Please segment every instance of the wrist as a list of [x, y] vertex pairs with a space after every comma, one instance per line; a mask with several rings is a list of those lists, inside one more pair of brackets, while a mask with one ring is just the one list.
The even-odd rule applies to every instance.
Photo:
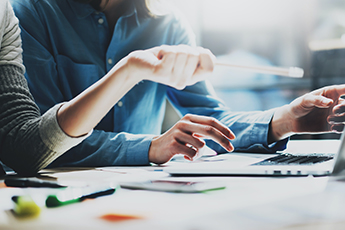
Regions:
[[289, 136], [293, 135], [293, 117], [292, 117], [290, 112], [289, 111], [289, 105], [284, 105], [284, 106], [277, 108], [274, 114], [270, 124], [269, 134], [268, 138], [268, 142], [271, 143], [287, 138]]
[[148, 75], [152, 74], [152, 65], [149, 61], [145, 60], [149, 58], [144, 55], [148, 55], [143, 51], [133, 51], [128, 55], [124, 58], [122, 59], [126, 68], [128, 78], [137, 83], [143, 80], [149, 80]]
[[151, 142], [151, 144], [149, 148], [148, 157], [150, 162], [152, 163], [159, 164], [158, 160], [157, 162], [156, 151], [156, 144], [158, 137], [159, 136], [157, 136], [153, 138]]
[[140, 82], [142, 79], [140, 78], [140, 74], [137, 74], [133, 73], [133, 66], [131, 62], [131, 55], [128, 55], [122, 59], [117, 63], [116, 68], [112, 68], [115, 70], [113, 71], [119, 71], [124, 78], [125, 80], [125, 82], [129, 83], [129, 85], [133, 86]]

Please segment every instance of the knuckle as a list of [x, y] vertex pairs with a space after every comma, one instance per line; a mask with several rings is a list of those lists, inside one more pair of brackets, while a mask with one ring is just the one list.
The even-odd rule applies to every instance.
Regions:
[[186, 86], [186, 79], [180, 79], [176, 84], [176, 88], [177, 88], [181, 90], [185, 88]]
[[221, 141], [224, 146], [225, 146], [229, 145], [229, 141], [224, 138], [222, 138], [222, 141]]
[[188, 157], [193, 158], [196, 153], [196, 150], [195, 150], [191, 148], [186, 147], [184, 148], [183, 148], [181, 152], [185, 155], [190, 156]]
[[187, 86], [184, 84], [178, 84], [174, 87], [178, 90], [182, 90]]
[[179, 128], [180, 127], [182, 126], [182, 123], [184, 123], [184, 118], [183, 118], [175, 124], [175, 126], [178, 130]]
[[309, 103], [309, 102], [312, 98], [313, 96], [309, 93], [306, 94], [306, 95], [302, 97], [301, 104], [302, 107], [306, 107]]
[[188, 56], [188, 53], [182, 50], [176, 53], [176, 55], [180, 58], [184, 58]]
[[205, 143], [199, 140], [198, 140], [195, 145], [197, 145], [194, 147], [197, 147], [199, 149], [205, 146]]
[[187, 147], [185, 149], [184, 147], [184, 152], [188, 155], [192, 157], [195, 155], [197, 150], [193, 148]]
[[170, 149], [174, 149], [178, 147], [179, 143], [178, 143], [176, 138], [175, 138], [170, 142], [169, 147]]
[[180, 131], [178, 130], [180, 130], [182, 126], [182, 122], [180, 121], [176, 123], [172, 130], [173, 135], [176, 136], [178, 135]]
[[189, 120], [192, 119], [193, 115], [191, 114], [186, 114], [184, 117], [184, 118]]
[[179, 129], [180, 130], [187, 125], [188, 122], [186, 121], [188, 120], [182, 119], [178, 122], [177, 122], [175, 126], [176, 128], [175, 132], [178, 134], [179, 131], [180, 133]]
[[188, 59], [193, 60], [194, 61], [199, 59], [199, 55], [197, 53], [193, 52], [188, 54]]
[[177, 52], [173, 50], [168, 50], [167, 53], [170, 57], [171, 55], [171, 58], [175, 58], [177, 56]]
[[210, 119], [210, 123], [211, 125], [215, 125], [218, 124], [218, 120], [216, 118], [210, 117], [212, 118], [208, 118]]
[[185, 49], [189, 47], [189, 46], [184, 44], [180, 44], [178, 45], [177, 46], [177, 47]]
[[167, 45], [161, 45], [160, 48], [162, 50], [168, 50], [169, 46]]
[[215, 132], [215, 128], [214, 128], [210, 126], [206, 126], [204, 127], [205, 133], [210, 134], [214, 134]]

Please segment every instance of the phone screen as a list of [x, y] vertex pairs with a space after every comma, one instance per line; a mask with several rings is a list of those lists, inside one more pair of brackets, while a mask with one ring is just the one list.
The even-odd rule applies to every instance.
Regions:
[[149, 180], [151, 181], [139, 182], [134, 182], [122, 183], [119, 185], [123, 188], [134, 189], [152, 190], [156, 191], [177, 192], [185, 192], [189, 193], [198, 192], [202, 192], [210, 190], [223, 189], [226, 187], [224, 184], [217, 182], [206, 182], [184, 181], [161, 180], [160, 180]]

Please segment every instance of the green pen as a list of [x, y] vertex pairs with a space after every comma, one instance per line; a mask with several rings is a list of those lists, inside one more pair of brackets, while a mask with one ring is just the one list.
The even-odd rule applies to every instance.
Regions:
[[100, 187], [102, 188], [94, 187], [89, 187], [85, 188], [67, 188], [53, 195], [49, 195], [46, 199], [46, 206], [49, 208], [53, 207], [57, 207], [82, 201], [86, 199], [96, 198], [97, 197], [101, 196], [110, 195], [114, 193], [115, 192], [115, 188], [107, 187]]
[[19, 217], [38, 217], [41, 211], [40, 207], [38, 206], [30, 196], [26, 195], [23, 196], [13, 196], [12, 198], [13, 202], [14, 200], [15, 206], [13, 210], [15, 214]]

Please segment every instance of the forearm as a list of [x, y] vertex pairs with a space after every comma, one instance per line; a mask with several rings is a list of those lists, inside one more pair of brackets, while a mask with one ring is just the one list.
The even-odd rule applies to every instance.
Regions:
[[93, 167], [137, 165], [149, 165], [148, 152], [153, 136], [154, 135], [133, 134], [122, 132], [120, 133], [106, 132], [99, 130], [94, 130], [92, 134], [80, 144], [67, 152], [53, 162], [50, 166], [53, 167]]
[[[204, 78], [205, 76], [213, 71], [213, 62], [214, 56], [207, 50], [200, 48], [193, 48], [186, 46], [161, 46], [150, 49], [135, 51], [124, 58], [111, 69], [112, 70], [100, 80], [91, 86], [78, 96], [62, 107], [58, 114], [58, 120], [63, 130], [69, 135], [74, 136], [78, 136], [86, 133], [95, 126], [120, 99], [133, 87], [141, 80], [148, 80], [163, 84], [168, 85], [181, 90], [188, 85], [192, 85]], [[186, 55], [185, 52], [196, 55]]]
[[133, 87], [137, 84], [139, 80], [128, 75], [127, 58], [124, 58], [110, 71], [100, 80], [88, 88], [76, 97], [62, 106], [58, 112], [58, 121], [61, 127], [68, 135], [76, 137], [86, 134], [96, 126], [99, 122], [118, 101]]
[[[252, 152], [273, 153], [277, 151], [285, 150], [288, 139], [283, 139], [270, 142], [269, 140], [270, 132], [270, 125], [273, 117], [276, 111], [275, 109], [271, 109], [273, 110], [262, 111], [230, 113], [224, 116], [219, 117], [220, 121], [224, 123], [229, 125], [229, 127], [236, 135], [236, 139], [232, 141], [236, 151], [247, 152]], [[211, 147], [221, 154], [225, 151], [218, 148], [221, 146], [215, 146], [214, 147], [215, 143], [211, 143], [210, 147]]]

